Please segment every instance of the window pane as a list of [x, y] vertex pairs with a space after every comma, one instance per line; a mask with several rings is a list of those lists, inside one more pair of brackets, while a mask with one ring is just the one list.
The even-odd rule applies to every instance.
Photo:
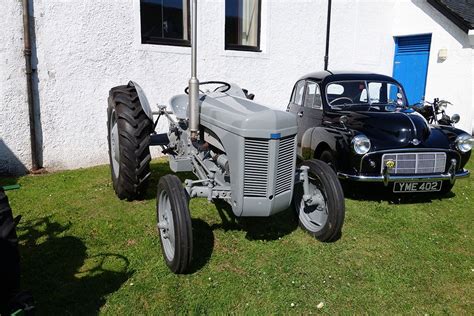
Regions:
[[293, 100], [294, 103], [298, 105], [302, 105], [305, 83], [304, 81], [300, 81], [297, 85], [295, 89]]
[[321, 98], [319, 86], [317, 83], [313, 82], [308, 82], [304, 104], [305, 107], [316, 108], [320, 108], [321, 106]]
[[368, 87], [369, 87], [369, 91], [371, 104], [390, 104], [398, 106], [401, 106], [405, 104], [402, 91], [397, 85], [389, 83], [383, 82], [369, 82]]
[[141, 0], [141, 21], [142, 43], [159, 44], [166, 44], [189, 45], [189, 0]]
[[330, 105], [335, 106], [348, 106], [356, 104], [368, 104], [367, 96], [367, 92], [366, 85], [364, 81], [347, 81], [334, 83], [329, 84], [326, 89], [327, 100]]
[[225, 8], [226, 14], [225, 38], [226, 44], [226, 49], [239, 48], [246, 49], [245, 47], [255, 50], [259, 49], [260, 10], [260, 0], [226, 0], [226, 4]]

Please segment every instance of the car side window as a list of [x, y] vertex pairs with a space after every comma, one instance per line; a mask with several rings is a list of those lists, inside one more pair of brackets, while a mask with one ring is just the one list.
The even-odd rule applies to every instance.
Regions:
[[307, 86], [304, 104], [305, 107], [313, 108], [317, 109], [322, 107], [321, 95], [319, 86], [316, 82], [308, 81]]
[[292, 98], [292, 102], [298, 105], [302, 105], [303, 101], [303, 97], [305, 85], [305, 82], [303, 81], [299, 81], [295, 86]]

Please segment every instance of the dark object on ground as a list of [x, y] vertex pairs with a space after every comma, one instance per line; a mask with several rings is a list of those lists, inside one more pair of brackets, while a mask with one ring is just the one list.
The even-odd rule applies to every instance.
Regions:
[[27, 315], [33, 313], [33, 300], [31, 295], [26, 292], [20, 292], [20, 258], [18, 248], [18, 241], [16, 233], [16, 226], [20, 219], [20, 215], [14, 219], [9, 203], [8, 199], [2, 187], [0, 187], [0, 276], [0, 315], [8, 315], [22, 309]]

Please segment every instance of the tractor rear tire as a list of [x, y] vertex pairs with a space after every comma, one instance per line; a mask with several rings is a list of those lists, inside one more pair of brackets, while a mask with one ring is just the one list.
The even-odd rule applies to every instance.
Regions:
[[166, 264], [171, 271], [176, 274], [182, 274], [187, 272], [191, 265], [193, 250], [193, 238], [192, 223], [188, 203], [189, 203], [188, 196], [181, 182], [177, 176], [173, 175], [164, 175], [160, 180], [158, 185], [156, 210], [157, 220], [157, 230], [160, 236], [160, 242], [163, 255]]
[[300, 227], [317, 239], [323, 242], [330, 242], [338, 240], [341, 237], [345, 214], [345, 204], [343, 191], [340, 183], [333, 169], [326, 163], [320, 160], [313, 159], [304, 161], [301, 166], [309, 166], [308, 174], [310, 181], [310, 190], [319, 190], [325, 203], [324, 207], [311, 206], [307, 206], [303, 199], [303, 186], [301, 183], [296, 186], [293, 201], [294, 206]]
[[134, 200], [143, 198], [148, 186], [148, 179], [150, 175], [150, 165], [151, 157], [149, 148], [150, 142], [150, 135], [153, 129], [153, 122], [146, 114], [141, 105], [135, 87], [130, 85], [114, 87], [110, 91], [108, 101], [108, 139], [111, 174], [114, 190], [117, 196], [121, 199]]

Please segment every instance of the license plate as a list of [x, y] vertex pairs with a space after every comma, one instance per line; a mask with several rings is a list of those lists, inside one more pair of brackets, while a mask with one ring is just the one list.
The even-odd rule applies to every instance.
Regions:
[[393, 192], [396, 193], [400, 193], [421, 192], [437, 192], [441, 190], [442, 182], [443, 181], [432, 181], [430, 182], [396, 182], [394, 183]]

